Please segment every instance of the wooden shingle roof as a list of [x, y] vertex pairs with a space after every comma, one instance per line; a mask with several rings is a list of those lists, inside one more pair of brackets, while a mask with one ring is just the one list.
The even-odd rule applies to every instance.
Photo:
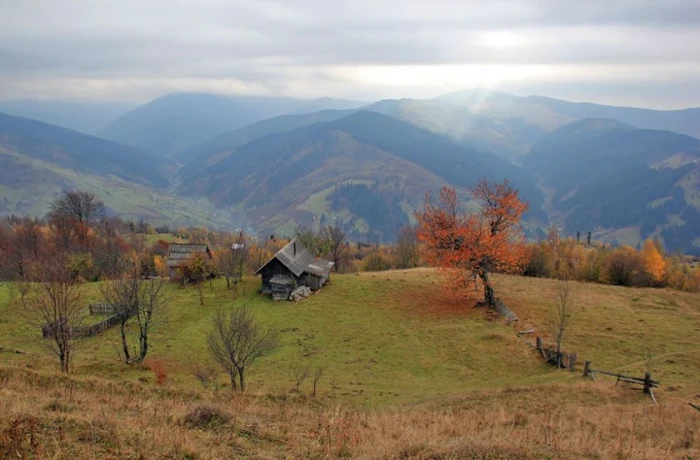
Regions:
[[181, 267], [186, 265], [189, 260], [193, 258], [197, 254], [199, 254], [206, 258], [211, 258], [211, 253], [207, 244], [188, 244], [170, 243], [167, 259], [167, 265], [170, 267]]
[[300, 242], [295, 238], [277, 252], [274, 256], [259, 268], [254, 274], [257, 274], [268, 264], [273, 260], [277, 259], [291, 271], [294, 275], [298, 277], [305, 272], [320, 276], [327, 276], [334, 263], [325, 260], [317, 258]]

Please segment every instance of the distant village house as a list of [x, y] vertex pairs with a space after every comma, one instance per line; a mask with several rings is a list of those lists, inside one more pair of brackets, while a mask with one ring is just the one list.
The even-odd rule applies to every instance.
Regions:
[[330, 278], [330, 271], [334, 263], [323, 259], [317, 258], [297, 240], [293, 240], [277, 252], [273, 257], [257, 270], [255, 274], [260, 274], [262, 278], [262, 294], [271, 294], [274, 300], [287, 300], [294, 289], [299, 286], [306, 286], [315, 291], [320, 289]]
[[169, 275], [171, 280], [182, 280], [186, 275], [187, 268], [190, 261], [198, 255], [208, 261], [212, 260], [212, 254], [207, 244], [186, 244], [170, 243], [167, 259], [167, 263], [169, 270]]

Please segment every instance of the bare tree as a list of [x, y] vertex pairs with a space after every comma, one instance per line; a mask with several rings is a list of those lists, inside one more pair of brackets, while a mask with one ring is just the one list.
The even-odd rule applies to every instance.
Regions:
[[396, 267], [400, 269], [413, 268], [418, 266], [419, 257], [418, 256], [418, 247], [416, 234], [414, 228], [405, 224], [399, 230], [397, 237], [396, 254]]
[[560, 281], [557, 288], [556, 298], [549, 306], [546, 321], [547, 327], [556, 342], [557, 362], [558, 367], [562, 367], [561, 356], [561, 351], [562, 345], [565, 335], [568, 331], [572, 320], [575, 316], [577, 312], [575, 307], [574, 298], [569, 282], [564, 281]]
[[302, 365], [297, 359], [292, 365], [290, 370], [293, 380], [295, 384], [295, 390], [298, 394], [300, 391], [300, 387], [303, 382], [311, 376], [311, 372], [308, 366]]
[[196, 363], [192, 369], [192, 373], [195, 377], [200, 383], [204, 389], [213, 388], [214, 390], [218, 390], [218, 386], [217, 377], [218, 372], [214, 364], [210, 362], [203, 363], [205, 364]]
[[103, 217], [105, 213], [104, 201], [98, 199], [96, 195], [92, 193], [83, 191], [78, 191], [64, 190], [60, 198], [56, 199], [51, 206], [51, 215], [59, 215], [71, 216], [81, 223], [88, 224]]
[[119, 316], [120, 321], [119, 325], [121, 342], [121, 353], [126, 364], [131, 363], [132, 359], [128, 336], [127, 325], [138, 303], [138, 291], [137, 280], [125, 278], [119, 279], [100, 285], [99, 289], [105, 302], [111, 306], [115, 314]]
[[[122, 352], [125, 363], [141, 363], [145, 358], [150, 347], [149, 336], [156, 320], [163, 322], [167, 299], [163, 292], [164, 282], [161, 278], [142, 279], [139, 272], [140, 266], [135, 262], [127, 274], [118, 279], [104, 284], [100, 288], [103, 298], [114, 310], [120, 319], [120, 333]], [[135, 325], [134, 334], [138, 335], [138, 350], [132, 349], [129, 344], [130, 329], [128, 325], [132, 318]]]
[[313, 389], [312, 396], [316, 398], [317, 392], [317, 386], [325, 372], [325, 367], [320, 365], [314, 370], [313, 379]]
[[263, 330], [256, 322], [251, 311], [247, 306], [243, 305], [226, 312], [219, 307], [214, 317], [212, 327], [207, 336], [208, 348], [212, 357], [229, 375], [233, 390], [245, 391], [246, 387], [245, 378], [245, 372], [257, 359], [272, 353], [279, 348], [278, 334], [270, 330]]
[[325, 237], [328, 242], [328, 251], [333, 259], [335, 272], [339, 272], [343, 259], [343, 257], [347, 249], [345, 232], [340, 227], [328, 225], [324, 229]]
[[242, 281], [249, 258], [249, 244], [241, 238], [226, 248], [220, 251], [218, 261], [219, 269], [226, 279], [227, 289], [232, 289], [235, 297], [237, 291], [238, 284]]
[[68, 373], [76, 351], [78, 335], [76, 330], [86, 316], [84, 307], [82, 303], [83, 293], [82, 286], [73, 281], [67, 258], [59, 256], [50, 264], [43, 267], [37, 277], [37, 282], [27, 285], [27, 290], [22, 296], [21, 301], [24, 313], [31, 325], [41, 328], [43, 337], [41, 343], [58, 357], [62, 371]]

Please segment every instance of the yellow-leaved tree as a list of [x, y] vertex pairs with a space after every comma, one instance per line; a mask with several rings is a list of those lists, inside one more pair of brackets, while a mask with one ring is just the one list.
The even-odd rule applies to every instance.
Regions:
[[666, 262], [656, 245], [651, 239], [647, 239], [644, 244], [641, 254], [644, 265], [644, 268], [649, 278], [650, 283], [654, 285], [659, 285], [663, 280], [666, 269]]

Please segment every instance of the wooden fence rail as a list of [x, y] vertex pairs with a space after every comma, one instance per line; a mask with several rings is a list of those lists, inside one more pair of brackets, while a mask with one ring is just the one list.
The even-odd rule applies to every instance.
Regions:
[[89, 304], [89, 311], [90, 315], [114, 315], [115, 311], [114, 307], [110, 304], [102, 303], [97, 304]]
[[70, 333], [71, 336], [78, 337], [91, 337], [97, 335], [105, 330], [117, 325], [122, 321], [122, 314], [115, 314], [115, 308], [108, 304], [90, 304], [89, 309], [90, 315], [96, 315], [109, 314], [111, 316], [93, 325], [82, 325], [74, 326], [69, 332], [58, 323], [46, 324], [42, 326], [42, 338], [53, 337], [56, 333], [61, 334], [65, 331]]
[[620, 373], [616, 373], [602, 370], [591, 369], [591, 361], [586, 361], [584, 366], [583, 377], [589, 377], [595, 380], [595, 374], [599, 374], [614, 377], [617, 379], [616, 384], [621, 382], [631, 384], [641, 385], [644, 394], [649, 394], [652, 400], [656, 403], [656, 399], [653, 390], [654, 388], [658, 388], [660, 382], [651, 378], [650, 372], [646, 372], [644, 378], [628, 376]]
[[554, 349], [545, 347], [541, 338], [537, 337], [535, 347], [546, 362], [551, 364], [560, 368], [568, 369], [573, 372], [575, 369], [577, 358], [577, 354], [558, 351]]

